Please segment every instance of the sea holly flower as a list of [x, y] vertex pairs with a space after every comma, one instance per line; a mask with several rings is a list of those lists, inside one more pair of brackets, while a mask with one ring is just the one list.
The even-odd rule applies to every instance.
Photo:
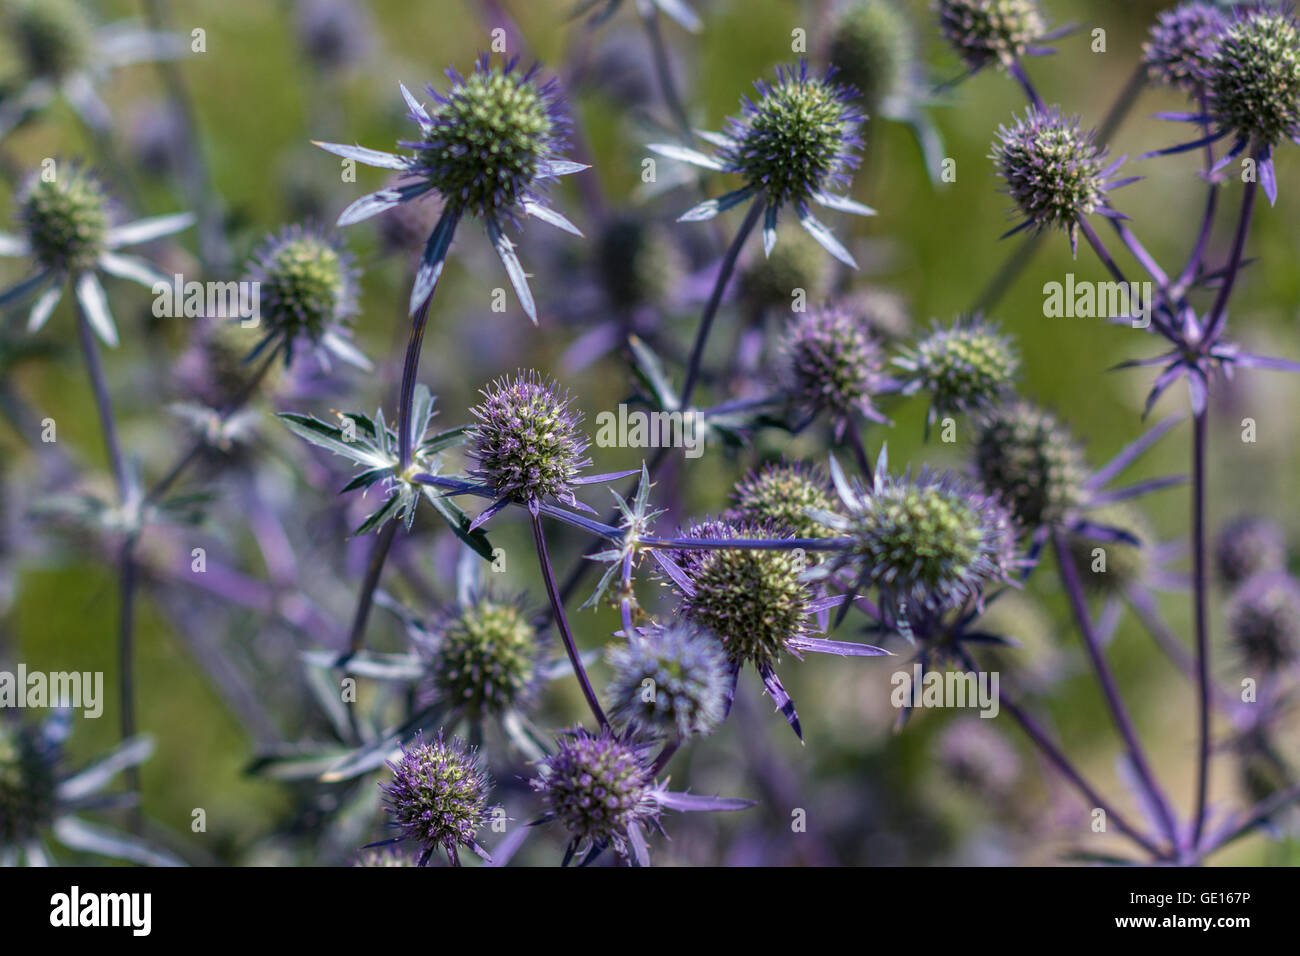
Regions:
[[395, 430], [387, 425], [381, 408], [373, 418], [359, 412], [336, 413], [338, 425], [297, 413], [282, 413], [278, 416], [292, 432], [312, 444], [348, 459], [359, 471], [340, 493], [360, 490], [364, 493], [377, 486], [384, 491], [384, 503], [353, 532], [360, 535], [379, 528], [391, 520], [402, 520], [409, 531], [414, 522], [416, 508], [421, 497], [426, 498], [459, 537], [475, 551], [490, 560], [492, 549], [484, 533], [471, 526], [470, 519], [453, 503], [416, 478], [438, 473], [440, 469], [440, 452], [465, 442], [466, 430], [463, 426], [433, 433], [434, 398], [424, 385], [416, 386], [411, 420], [413, 456], [411, 465], [406, 472], [400, 472], [399, 443]]
[[958, 475], [923, 470], [917, 477], [888, 475], [887, 451], [882, 448], [869, 488], [856, 478], [848, 478], [833, 457], [830, 471], [840, 501], [839, 512], [815, 512], [816, 517], [839, 535], [851, 539], [851, 546], [808, 574], [813, 580], [836, 578], [841, 571], [848, 571], [853, 580], [850, 600], [867, 589], [876, 589], [886, 622], [902, 621], [923, 611], [937, 613], [979, 599], [986, 584], [1007, 579], [1015, 537], [1007, 513], [996, 497]]
[[832, 512], [837, 510], [829, 479], [817, 466], [805, 462], [782, 462], [768, 464], [756, 471], [752, 471], [737, 484], [732, 494], [734, 505], [728, 517], [736, 521], [759, 525], [768, 524], [800, 538], [833, 537], [833, 532], [811, 515], [811, 511]]
[[444, 202], [443, 213], [427, 242], [408, 304], [412, 315], [433, 295], [457, 224], [465, 216], [481, 220], [528, 317], [536, 324], [537, 314], [527, 278], [503, 226], [529, 215], [580, 237], [581, 231], [543, 201], [541, 193], [547, 181], [586, 169], [585, 165], [561, 159], [568, 123], [563, 115], [557, 81], [540, 82], [536, 66], [520, 74], [513, 59], [495, 66], [484, 53], [468, 78], [448, 69], [451, 86], [445, 95], [427, 87], [436, 104], [428, 110], [402, 85], [401, 92], [420, 131], [420, 139], [398, 143], [412, 155], [401, 155], [344, 144], [316, 142], [317, 146], [342, 157], [406, 175], [405, 185], [386, 188], [355, 201], [339, 216], [338, 226], [350, 225], [436, 191]]
[[390, 783], [380, 785], [392, 826], [400, 831], [400, 836], [371, 846], [382, 846], [410, 839], [421, 849], [418, 866], [425, 866], [435, 852], [442, 851], [452, 866], [460, 866], [458, 851], [466, 847], [490, 862], [487, 852], [474, 838], [488, 820], [487, 798], [491, 790], [491, 783], [476, 750], [457, 738], [445, 741], [441, 732], [435, 740], [426, 742], [420, 733], [411, 748], [403, 747], [401, 759], [388, 764], [394, 775]]
[[1255, 516], [1241, 516], [1229, 522], [1220, 530], [1214, 552], [1215, 564], [1220, 578], [1226, 584], [1236, 586], [1257, 573], [1280, 571], [1285, 568], [1287, 561], [1286, 535], [1281, 527], [1271, 519]]
[[1271, 672], [1294, 662], [1300, 654], [1300, 582], [1283, 570], [1256, 574], [1243, 583], [1230, 600], [1227, 614], [1230, 637], [1248, 663]]
[[626, 642], [611, 649], [606, 656], [614, 676], [607, 691], [612, 717], [644, 731], [682, 739], [712, 734], [725, 717], [725, 701], [731, 685], [730, 668], [718, 637], [682, 622], [639, 628]]
[[372, 27], [365, 7], [354, 0], [299, 0], [294, 10], [294, 24], [299, 46], [317, 68], [324, 71], [343, 70], [359, 62], [368, 54], [373, 42]]
[[671, 792], [655, 780], [646, 745], [626, 735], [616, 736], [608, 727], [595, 735], [580, 727], [557, 738], [557, 751], [538, 764], [538, 775], [529, 782], [543, 803], [544, 813], [533, 825], [558, 822], [570, 835], [562, 864], [567, 866], [575, 857], [581, 857], [580, 866], [593, 862], [604, 850], [611, 847], [622, 860], [642, 866], [650, 865], [646, 829], [662, 830], [658, 819], [664, 808], [683, 812], [738, 810], [754, 805], [749, 801]]
[[111, 114], [95, 88], [113, 69], [137, 63], [180, 58], [185, 52], [185, 44], [178, 34], [141, 30], [126, 21], [96, 28], [86, 6], [78, 0], [14, 0], [6, 5], [2, 20], [20, 67], [19, 87], [6, 95], [0, 106], [0, 140], [32, 114], [43, 109], [61, 94], [87, 125], [98, 131], [107, 131], [112, 123]]
[[169, 281], [143, 259], [118, 251], [169, 235], [189, 227], [195, 220], [191, 213], [163, 215], [114, 226], [110, 200], [98, 180], [79, 166], [67, 164], [48, 179], [42, 172], [32, 176], [17, 197], [17, 218], [22, 230], [19, 235], [0, 233], [0, 255], [32, 257], [36, 269], [29, 277], [0, 294], [0, 306], [8, 306], [35, 296], [28, 320], [28, 332], [40, 331], [62, 298], [65, 283], [69, 283], [87, 322], [104, 343], [114, 348], [120, 339], [99, 274], [104, 273], [133, 281], [149, 288]]
[[996, 325], [987, 321], [978, 314], [960, 317], [947, 329], [934, 322], [930, 334], [893, 361], [906, 372], [899, 391], [908, 395], [924, 390], [931, 394], [931, 403], [926, 422], [927, 433], [939, 417], [958, 412], [968, 413], [992, 407], [1013, 385], [1020, 361], [1008, 337], [1000, 334]]
[[1272, 204], [1276, 202], [1277, 185], [1272, 152], [1284, 138], [1300, 144], [1300, 25], [1292, 9], [1262, 3], [1241, 5], [1232, 10], [1214, 41], [1207, 46], [1206, 62], [1198, 71], [1204, 94], [1204, 110], [1192, 113], [1165, 113], [1162, 118], [1196, 123], [1207, 128], [1209, 134], [1193, 141], [1146, 155], [1157, 156], [1191, 150], [1231, 137], [1233, 145], [1214, 167], [1215, 173], [1248, 151], [1256, 163], [1258, 180]]
[[729, 711], [740, 669], [747, 663], [755, 667], [767, 691], [798, 737], [803, 738], [796, 709], [774, 669], [785, 651], [800, 660], [804, 651], [842, 656], [880, 656], [888, 653], [873, 646], [813, 638], [813, 620], [842, 601], [837, 597], [818, 597], [813, 588], [807, 558], [792, 545], [789, 549], [726, 548], [726, 541], [741, 539], [780, 539], [771, 526], [710, 520], [690, 526], [681, 539], [693, 541], [697, 547], [683, 548], [672, 556], [677, 568], [665, 567], [683, 596], [681, 611], [685, 620], [718, 636], [730, 665], [730, 687], [725, 708]]
[[1029, 228], [1037, 232], [1055, 228], [1065, 231], [1070, 238], [1072, 252], [1077, 253], [1079, 222], [1093, 213], [1113, 219], [1127, 218], [1109, 206], [1108, 191], [1136, 182], [1139, 177], [1115, 180], [1109, 179], [1124, 161], [1123, 157], [1105, 166], [1108, 149], [1095, 144], [1093, 131], [1082, 131], [1078, 117], [1065, 117], [1058, 106], [1043, 109], [1031, 107], [1009, 127], [1000, 125], [990, 156], [1024, 222], [1004, 234], [1003, 239]]
[[80, 814], [123, 807], [123, 795], [105, 792], [119, 772], [143, 763], [153, 752], [152, 741], [142, 737], [129, 738], [103, 757], [78, 772], [68, 772], [63, 765], [65, 744], [71, 730], [71, 712], [60, 709], [39, 725], [8, 719], [0, 720], [0, 866], [46, 866], [52, 863], [45, 846], [49, 837], [73, 851], [154, 866], [182, 865], [179, 860], [127, 834], [83, 819]]
[[1049, 31], [1038, 0], [933, 0], [932, 7], [938, 18], [941, 35], [960, 57], [971, 75], [992, 64], [1013, 73], [1020, 72], [1020, 61], [1023, 57], [1048, 55], [1055, 51], [1042, 45], [1068, 34], [1073, 29], [1070, 25]]
[[820, 77], [810, 74], [806, 60], [795, 66], [778, 67], [776, 84], [756, 80], [757, 100], [743, 98], [743, 114], [729, 120], [726, 134], [700, 134], [718, 149], [714, 156], [674, 144], [650, 143], [649, 148], [658, 154], [715, 171], [739, 175], [745, 184], [739, 189], [701, 204], [679, 217], [679, 221], [704, 221], [750, 200], [764, 207], [763, 244], [766, 255], [776, 246], [778, 217], [782, 208], [793, 204], [801, 224], [830, 254], [851, 267], [858, 267], [851, 254], [812, 213], [809, 203], [859, 215], [874, 215], [874, 210], [833, 191], [847, 186], [847, 171], [857, 166], [861, 143], [856, 132], [862, 117], [848, 102], [856, 94], [833, 81], [833, 70]]
[[790, 311], [799, 292], [803, 301], [814, 303], [822, 301], [831, 289], [834, 267], [824, 254], [822, 247], [807, 233], [791, 227], [783, 227], [779, 232], [779, 240], [768, 255], [751, 254], [738, 270], [735, 296], [745, 307], [757, 310], [772, 310], [778, 314]]
[[780, 376], [786, 392], [795, 404], [811, 417], [824, 410], [829, 413], [837, 439], [843, 435], [857, 415], [880, 424], [889, 422], [874, 406], [875, 396], [890, 389], [892, 383], [882, 374], [884, 359], [880, 346], [867, 327], [855, 314], [833, 305], [798, 313], [791, 319], [781, 344], [782, 362]]
[[1170, 10], [1160, 12], [1142, 48], [1142, 61], [1152, 79], [1184, 90], [1193, 95], [1202, 95], [1214, 44], [1228, 22], [1223, 6], [1204, 0], [1189, 0]]
[[262, 340], [252, 352], [251, 359], [273, 343], [283, 349], [285, 366], [292, 363], [295, 349], [305, 345], [316, 350], [327, 366], [331, 355], [368, 372], [374, 366], [349, 340], [348, 323], [357, 310], [359, 270], [338, 236], [316, 228], [291, 225], [268, 237], [253, 253], [244, 279], [259, 288], [259, 321], [265, 329]]
[[609, 304], [622, 311], [667, 300], [687, 269], [684, 257], [662, 225], [640, 218], [621, 216], [614, 219], [604, 228], [597, 246], [597, 262], [599, 283]]
[[[630, 502], [615, 490], [610, 488], [619, 514], [618, 535], [615, 546], [587, 556], [589, 560], [598, 561], [607, 565], [592, 594], [579, 610], [593, 608], [612, 598], [611, 589], [617, 580], [618, 585], [617, 602], [625, 612], [625, 627], [630, 634], [632, 614], [639, 609], [631, 581], [645, 550], [643, 540], [649, 533], [653, 521], [664, 513], [664, 509], [652, 509], [649, 499], [651, 483], [647, 466], [643, 461], [637, 489]], [[652, 552], [657, 559], [660, 553]]]

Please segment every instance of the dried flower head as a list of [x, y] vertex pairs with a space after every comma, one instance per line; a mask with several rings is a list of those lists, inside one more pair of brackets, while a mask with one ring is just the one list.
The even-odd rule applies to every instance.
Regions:
[[1015, 401], [985, 412], [978, 424], [975, 445], [975, 463], [978, 476], [984, 485], [1001, 499], [1021, 526], [1028, 530], [1059, 522], [1083, 500], [1086, 468], [1082, 453], [1068, 429], [1051, 414], [1024, 401]]
[[472, 722], [501, 715], [528, 702], [538, 679], [538, 635], [519, 601], [505, 601], [483, 596], [447, 611], [432, 630], [434, 642], [430, 649], [429, 680], [434, 698], [459, 712]]
[[1223, 9], [1217, 4], [1203, 0], [1189, 0], [1170, 10], [1160, 12], [1142, 48], [1142, 60], [1151, 78], [1194, 94], [1202, 92], [1215, 42], [1227, 23]]
[[1223, 582], [1229, 585], [1238, 585], [1257, 573], [1279, 571], [1285, 569], [1287, 553], [1285, 533], [1277, 523], [1267, 518], [1252, 516], [1242, 516], [1231, 521], [1221, 529], [1215, 548], [1216, 567]]
[[833, 11], [829, 44], [827, 55], [839, 78], [860, 93], [867, 114], [875, 114], [886, 98], [898, 92], [908, 84], [908, 72], [915, 57], [915, 43], [908, 20], [893, 0], [849, 0], [839, 3]]
[[411, 748], [404, 747], [399, 762], [388, 764], [393, 772], [392, 782], [381, 785], [387, 810], [392, 816], [392, 825], [401, 830], [401, 839], [414, 840], [422, 850], [420, 865], [424, 865], [435, 851], [442, 850], [452, 865], [457, 865], [457, 850], [464, 846], [485, 855], [475, 840], [476, 833], [485, 821], [490, 782], [480, 764], [476, 750], [468, 747], [457, 737], [445, 742], [440, 732], [436, 740], [427, 742], [419, 734]]
[[804, 462], [769, 463], [745, 476], [736, 486], [732, 495], [734, 506], [729, 516], [735, 520], [756, 525], [768, 524], [800, 538], [829, 537], [834, 534], [824, 524], [811, 515], [810, 511], [834, 512], [836, 504], [827, 476], [816, 466]]
[[987, 409], [997, 403], [1012, 386], [1019, 366], [1019, 359], [1008, 337], [1000, 334], [996, 325], [985, 320], [978, 314], [960, 317], [948, 329], [933, 323], [932, 331], [911, 350], [906, 350], [893, 362], [908, 373], [901, 388], [905, 395], [924, 390], [933, 396], [927, 422], [927, 428], [941, 415]]
[[1036, 44], [1048, 38], [1045, 19], [1036, 0], [934, 0], [932, 6], [938, 16], [941, 34], [972, 72], [994, 62], [1008, 68], [1017, 60], [1034, 50]]
[[1055, 228], [1065, 231], [1070, 237], [1072, 249], [1077, 249], [1078, 225], [1081, 219], [1094, 213], [1114, 218], [1119, 215], [1108, 207], [1107, 190], [1125, 185], [1133, 180], [1108, 180], [1123, 160], [1105, 166], [1107, 148], [1095, 145], [1093, 132], [1081, 130], [1078, 117], [1065, 117], [1058, 106], [1042, 110], [1031, 106], [1012, 126], [1000, 126], [990, 157], [1024, 221], [1005, 235], [1010, 235], [1025, 229], [1040, 231]]
[[581, 727], [558, 738], [556, 752], [538, 764], [538, 776], [529, 782], [544, 804], [544, 820], [557, 820], [572, 836], [565, 862], [577, 854], [611, 845], [623, 859], [633, 855], [637, 844], [644, 847], [644, 826], [657, 826], [660, 807], [657, 790], [642, 748], [612, 734], [607, 728], [595, 736]]
[[786, 391], [797, 404], [812, 415], [824, 409], [830, 412], [837, 435], [841, 435], [855, 414], [880, 422], [886, 421], [874, 407], [873, 398], [884, 386], [881, 371], [884, 361], [879, 344], [856, 315], [835, 306], [827, 306], [796, 314], [789, 323], [782, 344], [782, 371]]
[[501, 378], [481, 391], [484, 401], [469, 410], [479, 421], [473, 428], [473, 441], [469, 453], [478, 465], [473, 474], [491, 488], [498, 497], [526, 503], [534, 514], [545, 499], [554, 499], [570, 505], [577, 504], [572, 490], [580, 471], [591, 463], [583, 454], [589, 446], [580, 429], [582, 414], [568, 409], [573, 399], [552, 382], [544, 381], [536, 372], [518, 373], [513, 379]]
[[607, 658], [614, 675], [606, 694], [612, 703], [611, 712], [616, 719], [634, 724], [640, 729], [681, 738], [711, 734], [723, 720], [731, 678], [726, 656], [717, 637], [683, 622], [676, 622], [667, 626], [657, 625], [640, 629], [623, 644], [609, 650]]
[[1285, 572], [1275, 571], [1255, 575], [1242, 584], [1231, 599], [1227, 612], [1230, 637], [1248, 662], [1271, 671], [1295, 661], [1300, 651], [1300, 582]]

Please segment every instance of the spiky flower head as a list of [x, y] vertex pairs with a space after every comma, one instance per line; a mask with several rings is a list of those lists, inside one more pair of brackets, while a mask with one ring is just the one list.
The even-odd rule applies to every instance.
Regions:
[[467, 77], [450, 68], [446, 73], [452, 84], [444, 96], [430, 86], [428, 91], [435, 101], [421, 140], [401, 142], [402, 146], [416, 151], [415, 171], [452, 206], [484, 219], [494, 220], [520, 206], [532, 193], [549, 160], [564, 149], [568, 125], [560, 106], [559, 89], [554, 79], [541, 82], [537, 66], [519, 73], [513, 60], [496, 65], [484, 54]]
[[986, 488], [999, 497], [1022, 527], [1029, 529], [1059, 522], [1082, 501], [1086, 467], [1082, 453], [1068, 429], [1050, 413], [1025, 401], [1015, 401], [987, 411], [978, 423], [975, 444], [975, 463], [978, 476]]
[[647, 731], [684, 738], [711, 734], [723, 720], [726, 696], [731, 680], [726, 656], [717, 637], [684, 622], [676, 622], [666, 626], [654, 625], [640, 630], [625, 643], [609, 650], [607, 658], [614, 675], [607, 692], [613, 716]]
[[[793, 641], [809, 632], [808, 618], [812, 594], [801, 577], [809, 561], [793, 551], [738, 548], [693, 550], [689, 561], [684, 562], [694, 593], [683, 598], [682, 609], [687, 620], [718, 636], [730, 662], [735, 665], [750, 663], [761, 669], [777, 662]], [[691, 526], [682, 537], [720, 540], [781, 537], [771, 526], [731, 522], [708, 522]]]
[[472, 722], [499, 715], [528, 702], [537, 680], [538, 646], [537, 634], [519, 601], [500, 600], [485, 595], [448, 610], [433, 629], [434, 643], [430, 649], [429, 682], [435, 699], [457, 710]]
[[796, 314], [789, 323], [782, 344], [782, 374], [787, 392], [798, 405], [812, 413], [828, 409], [840, 434], [855, 412], [876, 421], [884, 420], [874, 407], [872, 400], [883, 384], [881, 373], [884, 361], [879, 344], [859, 317], [837, 306], [826, 306]]
[[1238, 139], [1259, 148], [1269, 148], [1283, 139], [1296, 140], [1300, 135], [1300, 26], [1292, 10], [1260, 4], [1238, 7], [1215, 42], [1206, 71], [1205, 88], [1209, 113], [1221, 129], [1233, 131]]
[[844, 184], [846, 171], [856, 166], [861, 143], [856, 131], [862, 116], [848, 104], [857, 93], [832, 81], [833, 70], [820, 77], [811, 74], [806, 60], [795, 66], [782, 66], [777, 68], [777, 82], [756, 81], [757, 100], [744, 98], [742, 115], [729, 121], [728, 144], [722, 148], [718, 156], [725, 169], [743, 177], [747, 186], [760, 192], [770, 207], [778, 208], [790, 203], [805, 203], [827, 188]]
[[1230, 637], [1249, 663], [1272, 670], [1295, 661], [1300, 651], [1300, 582], [1285, 572], [1275, 571], [1254, 575], [1243, 584], [1232, 597], [1227, 611]]
[[393, 772], [392, 782], [381, 785], [387, 810], [392, 816], [392, 822], [401, 832], [401, 838], [414, 840], [422, 849], [421, 863], [440, 848], [454, 865], [459, 847], [467, 847], [482, 852], [475, 841], [475, 834], [484, 823], [491, 784], [479, 761], [477, 751], [456, 737], [446, 742], [440, 732], [436, 740], [427, 741], [419, 734], [411, 748], [404, 747], [400, 761], [387, 764]]
[[1094, 213], [1114, 215], [1107, 205], [1106, 191], [1110, 186], [1124, 184], [1107, 182], [1119, 163], [1105, 165], [1107, 149], [1096, 145], [1093, 131], [1082, 130], [1078, 116], [1066, 117], [1058, 106], [1044, 110], [1031, 107], [1010, 126], [1000, 126], [990, 156], [1024, 222], [1011, 232], [1027, 228], [1039, 231], [1054, 228], [1063, 230], [1070, 236], [1072, 247], [1077, 247], [1078, 220]]
[[791, 310], [797, 300], [816, 302], [823, 298], [831, 282], [831, 264], [820, 245], [802, 229], [791, 228], [778, 231], [779, 239], [768, 255], [753, 255], [744, 265], [736, 278], [740, 300], [749, 307], [758, 309]]
[[337, 235], [321, 228], [287, 225], [268, 238], [253, 252], [246, 270], [246, 281], [258, 283], [260, 317], [267, 339], [279, 339], [286, 344], [286, 359], [291, 358], [294, 344], [304, 341], [316, 346], [325, 343], [356, 313], [359, 270]]
[[915, 56], [915, 45], [909, 22], [894, 0], [841, 0], [832, 13], [828, 60], [837, 69], [837, 77], [858, 91], [869, 114], [874, 114], [889, 95], [897, 93], [907, 85], [908, 73]]
[[502, 498], [524, 502], [534, 511], [547, 498], [573, 505], [576, 501], [572, 489], [579, 472], [591, 462], [582, 456], [589, 445], [580, 430], [582, 414], [570, 410], [571, 396], [533, 371], [517, 373], [513, 379], [502, 378], [480, 391], [485, 400], [469, 410], [479, 421], [473, 428], [473, 441], [469, 453], [478, 466], [474, 473]]
[[1285, 534], [1280, 526], [1270, 519], [1254, 516], [1241, 516], [1226, 524], [1220, 531], [1215, 550], [1216, 567], [1221, 579], [1228, 585], [1238, 585], [1254, 574], [1283, 570], [1286, 564], [1287, 551]]
[[615, 219], [604, 230], [597, 247], [599, 280], [610, 302], [620, 309], [661, 302], [669, 295], [685, 270], [684, 257], [661, 225], [626, 215]]
[[881, 605], [890, 620], [915, 619], [924, 612], [941, 612], [979, 596], [985, 583], [1006, 577], [1010, 523], [1004, 510], [993, 497], [959, 475], [923, 469], [918, 476], [887, 474], [887, 459], [883, 450], [869, 489], [847, 479], [837, 470], [836, 486], [841, 498], [842, 515], [818, 515], [834, 532], [853, 538], [852, 549], [835, 559], [835, 566], [848, 566], [859, 587], [878, 589]]
[[109, 200], [101, 184], [92, 174], [74, 164], [65, 164], [51, 180], [40, 174], [31, 177], [18, 199], [18, 218], [23, 227], [34, 257], [43, 269], [74, 274], [93, 268], [104, 251], [110, 223]]
[[10, 720], [0, 721], [0, 849], [24, 845], [36, 837], [40, 829], [50, 821], [55, 804], [57, 778], [55, 758], [38, 727]]
[[1215, 42], [1228, 22], [1223, 10], [1218, 4], [1201, 0], [1189, 0], [1172, 9], [1160, 12], [1142, 49], [1142, 60], [1150, 77], [1156, 81], [1181, 88], [1190, 93], [1198, 93], [1203, 89]]
[[924, 390], [932, 395], [928, 422], [933, 423], [940, 415], [986, 409], [995, 404], [1013, 384], [1020, 362], [1009, 337], [1000, 334], [997, 327], [977, 314], [959, 317], [950, 327], [945, 328], [934, 322], [930, 333], [919, 341], [913, 350], [906, 350], [893, 363], [908, 372], [902, 388], [905, 395]]
[[[545, 819], [559, 821], [571, 835], [570, 854], [596, 846], [611, 845], [621, 857], [629, 857], [642, 827], [657, 824], [660, 806], [654, 781], [642, 749], [627, 740], [614, 736], [607, 727], [595, 736], [581, 727], [558, 738], [556, 752], [538, 764], [539, 776], [529, 781], [532, 788], [539, 794], [545, 808]], [[638, 836], [628, 836], [634, 830]]]
[[1101, 541], [1082, 530], [1072, 531], [1068, 537], [1068, 546], [1083, 586], [1091, 592], [1104, 595], [1120, 594], [1127, 585], [1140, 583], [1151, 566], [1151, 550], [1156, 544], [1155, 532], [1143, 512], [1124, 503], [1105, 505], [1087, 513], [1088, 524], [1121, 530], [1133, 537], [1138, 543], [1120, 539]]
[[932, 7], [938, 16], [941, 33], [971, 71], [979, 70], [993, 61], [1006, 68], [1028, 53], [1039, 40], [1046, 38], [1046, 22], [1036, 0], [934, 0]]
[[734, 503], [730, 516], [736, 520], [756, 524], [767, 523], [800, 538], [830, 537], [834, 533], [810, 514], [810, 510], [830, 512], [837, 508], [827, 476], [817, 466], [799, 462], [783, 462], [769, 463], [745, 476], [736, 486], [732, 496]]
[[94, 40], [92, 22], [83, 6], [73, 0], [18, 0], [7, 4], [6, 15], [7, 27], [19, 57], [29, 77], [58, 81], [86, 66], [91, 58]]

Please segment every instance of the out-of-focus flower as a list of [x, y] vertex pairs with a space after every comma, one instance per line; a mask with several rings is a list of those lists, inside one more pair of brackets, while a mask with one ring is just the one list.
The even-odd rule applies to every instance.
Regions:
[[472, 723], [488, 718], [500, 718], [508, 712], [528, 706], [540, 678], [540, 659], [537, 633], [518, 600], [500, 600], [485, 595], [464, 604], [458, 603], [445, 611], [430, 629], [430, 641], [425, 653], [428, 660], [428, 683], [435, 701], [460, 714]]
[[352, 0], [298, 0], [295, 10], [295, 27], [299, 44], [312, 63], [322, 70], [343, 70], [361, 61], [368, 53], [372, 43], [372, 26], [365, 7]]
[[1142, 49], [1142, 60], [1151, 78], [1165, 84], [1178, 87], [1191, 94], [1203, 94], [1214, 44], [1228, 22], [1224, 10], [1219, 4], [1203, 0], [1189, 0], [1170, 10], [1160, 12]]
[[1292, 663], [1300, 652], [1300, 582], [1285, 572], [1275, 571], [1257, 574], [1246, 580], [1232, 597], [1227, 612], [1230, 637], [1248, 662], [1271, 671]]
[[879, 345], [864, 322], [845, 310], [835, 306], [826, 306], [795, 314], [788, 326], [781, 345], [782, 362], [781, 373], [786, 392], [795, 404], [807, 414], [814, 415], [825, 409], [829, 414], [837, 437], [841, 437], [857, 415], [881, 423], [889, 421], [875, 408], [874, 399], [890, 385], [882, 372], [884, 358]]
[[720, 643], [714, 635], [681, 622], [638, 629], [626, 642], [611, 649], [606, 656], [614, 675], [607, 692], [614, 718], [634, 725], [637, 729], [683, 739], [711, 734], [724, 719], [726, 698], [731, 686], [729, 667]]
[[768, 463], [759, 470], [750, 472], [736, 486], [732, 494], [734, 505], [729, 517], [755, 525], [767, 524], [786, 531], [799, 538], [832, 537], [834, 533], [809, 512], [835, 512], [836, 506], [828, 476], [819, 468], [802, 462]]
[[118, 251], [181, 231], [195, 222], [191, 213], [170, 214], [113, 226], [110, 201], [99, 181], [80, 167], [69, 164], [49, 178], [43, 172], [34, 174], [19, 194], [17, 216], [22, 228], [22, 235], [0, 234], [0, 256], [32, 256], [36, 271], [20, 283], [0, 293], [0, 306], [8, 306], [35, 296], [28, 323], [29, 333], [42, 328], [62, 298], [65, 282], [71, 284], [76, 299], [88, 323], [105, 344], [116, 347], [119, 335], [98, 273], [103, 272], [152, 288], [156, 283], [170, 283], [145, 260]]
[[1215, 549], [1216, 568], [1223, 582], [1231, 586], [1238, 585], [1257, 573], [1281, 571], [1286, 567], [1287, 550], [1285, 533], [1279, 525], [1270, 519], [1256, 516], [1241, 516], [1227, 523], [1220, 531]]
[[992, 725], [993, 722], [976, 717], [963, 717], [952, 721], [945, 726], [939, 737], [937, 756], [939, 764], [958, 786], [971, 790], [983, 798], [993, 800], [1004, 799], [1010, 795], [1019, 777], [1021, 770], [1019, 754]]
[[893, 363], [907, 372], [901, 386], [902, 394], [913, 394], [924, 389], [931, 394], [931, 404], [927, 417], [927, 431], [940, 416], [958, 412], [968, 413], [992, 407], [1012, 387], [1020, 363], [1008, 337], [1000, 334], [996, 326], [977, 315], [958, 317], [951, 327], [945, 328], [935, 322], [929, 335], [918, 341], [914, 349], [906, 349]]
[[1049, 31], [1038, 0], [933, 0], [932, 7], [938, 17], [941, 34], [960, 57], [971, 74], [995, 63], [1003, 69], [1014, 69], [1023, 56], [1040, 56], [1054, 52], [1042, 45], [1069, 32], [1070, 26]]

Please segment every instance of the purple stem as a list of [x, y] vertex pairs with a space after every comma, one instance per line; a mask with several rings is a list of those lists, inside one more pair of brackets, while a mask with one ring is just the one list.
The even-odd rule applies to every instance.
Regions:
[[1053, 531], [1052, 538], [1057, 559], [1059, 573], [1084, 640], [1085, 646], [1116, 725], [1124, 741], [1133, 765], [1149, 798], [1155, 806], [1166, 836], [1175, 847], [1179, 846], [1178, 832], [1166, 796], [1154, 778], [1110, 668], [1105, 658], [1088, 610], [1075, 563], [1064, 535], [1059, 531]]
[[571, 633], [556, 584], [543, 530], [540, 515], [533, 515], [531, 523], [540, 566], [555, 621], [558, 627], [568, 657], [583, 694], [594, 716], [603, 728], [608, 728], [610, 724], [600, 704], [587, 675]]
[[1205, 521], [1206, 457], [1208, 430], [1208, 412], [1204, 409], [1194, 416], [1193, 428], [1192, 499], [1193, 586], [1193, 605], [1196, 640], [1196, 669], [1198, 728], [1198, 748], [1194, 826], [1192, 845], [1194, 849], [1199, 846], [1205, 823], [1210, 767], [1210, 652], [1207, 600], [1208, 586]]
[[1239, 273], [1252, 218], [1259, 183], [1253, 180], [1245, 183], [1238, 223], [1230, 253], [1228, 265], [1207, 323], [1207, 331], [1202, 340], [1202, 348], [1207, 349], [1215, 343], [1226, 318], [1226, 307]]
[[1111, 274], [1118, 282], [1126, 284], [1128, 280], [1088, 221], [1081, 216], [1077, 221], [1079, 229], [1102, 263]]

